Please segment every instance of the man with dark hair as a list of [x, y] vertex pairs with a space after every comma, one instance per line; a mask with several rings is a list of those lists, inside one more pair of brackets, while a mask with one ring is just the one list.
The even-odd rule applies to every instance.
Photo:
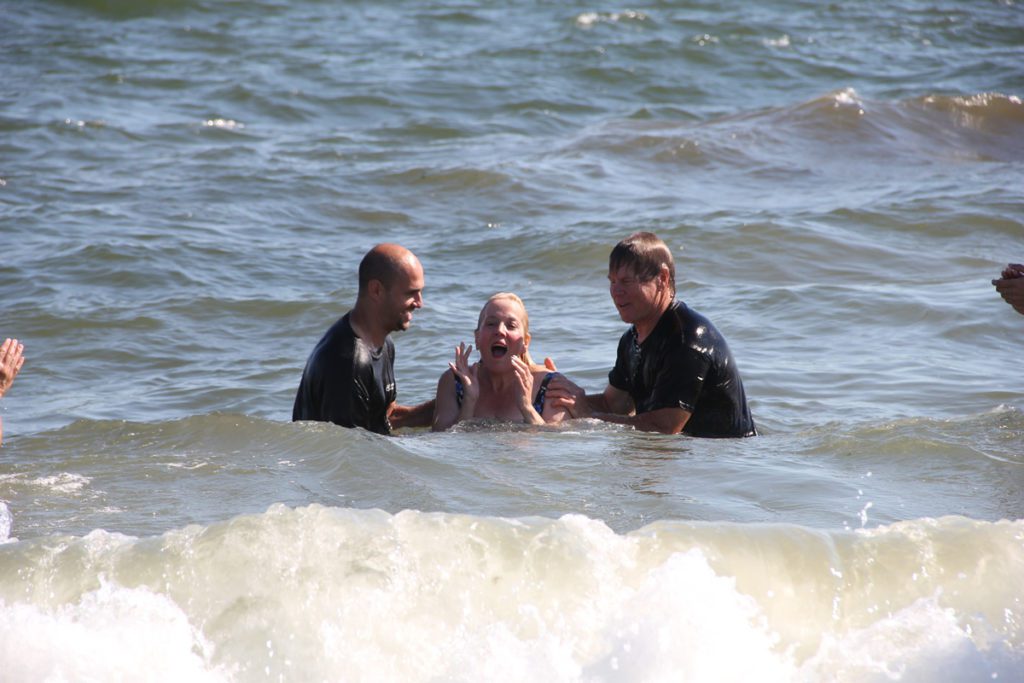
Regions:
[[316, 345], [306, 364], [293, 407], [292, 420], [328, 421], [346, 427], [360, 427], [381, 434], [389, 434], [396, 428], [429, 425], [432, 417], [434, 400], [412, 407], [400, 406], [395, 403], [397, 394], [394, 372], [394, 345], [389, 332], [408, 329], [415, 310], [422, 307], [424, 280], [422, 265], [413, 253], [397, 244], [379, 244], [366, 254], [359, 265], [359, 287], [355, 306], [329, 329]]
[[586, 395], [582, 389], [559, 374], [551, 382], [546, 396], [557, 406], [564, 406], [576, 418], [590, 417], [631, 425], [642, 430], [705, 437], [743, 437], [757, 434], [739, 373], [726, 341], [707, 318], [675, 299], [675, 269], [670, 249], [653, 233], [638, 232], [616, 244], [609, 258], [610, 295], [622, 320], [632, 326], [620, 338], [615, 366], [609, 374], [609, 384], [601, 395]]

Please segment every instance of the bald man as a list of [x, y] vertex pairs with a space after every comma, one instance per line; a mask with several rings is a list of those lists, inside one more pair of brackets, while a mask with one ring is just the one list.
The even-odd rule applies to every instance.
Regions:
[[398, 428], [430, 425], [434, 400], [413, 407], [400, 406], [395, 403], [397, 394], [394, 376], [394, 344], [389, 336], [390, 332], [408, 329], [414, 312], [423, 305], [424, 274], [420, 262], [412, 252], [396, 244], [379, 244], [366, 254], [359, 265], [359, 287], [355, 306], [327, 331], [314, 348], [306, 364], [295, 400], [292, 419], [331, 422], [348, 428], [359, 427], [385, 435]]

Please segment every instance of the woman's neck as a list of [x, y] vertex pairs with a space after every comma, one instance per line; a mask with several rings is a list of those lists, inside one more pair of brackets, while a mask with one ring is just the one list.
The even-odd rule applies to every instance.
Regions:
[[494, 372], [481, 365], [481, 371], [482, 387], [488, 387], [491, 392], [495, 395], [504, 395], [512, 390], [515, 379], [514, 372]]

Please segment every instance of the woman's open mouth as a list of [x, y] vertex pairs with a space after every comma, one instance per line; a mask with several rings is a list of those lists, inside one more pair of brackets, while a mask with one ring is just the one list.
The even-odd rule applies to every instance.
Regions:
[[491, 353], [492, 357], [497, 358], [501, 358], [508, 353], [508, 347], [498, 344], [496, 344], [491, 346]]

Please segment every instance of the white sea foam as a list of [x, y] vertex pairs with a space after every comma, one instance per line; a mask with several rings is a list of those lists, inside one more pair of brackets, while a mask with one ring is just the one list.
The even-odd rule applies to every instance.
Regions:
[[[14, 552], [26, 564], [0, 579], [0, 595], [36, 596], [0, 605], [1, 656], [15, 664], [11, 680], [146, 678], [155, 667], [169, 679], [413, 681], [836, 681], [1013, 679], [1024, 663], [1024, 651], [1009, 579], [1018, 569], [1003, 541], [1019, 534], [1020, 523], [980, 526], [980, 535], [1005, 557], [980, 577], [990, 587], [972, 594], [971, 578], [939, 577], [958, 568], [938, 547], [944, 535], [964, 532], [967, 524], [933, 522], [845, 534], [839, 539], [800, 530], [659, 524], [640, 533], [619, 535], [601, 522], [573, 514], [557, 520], [484, 518], [459, 515], [274, 506], [266, 512], [207, 527], [193, 526], [150, 540], [97, 531], [61, 547], [26, 542]], [[905, 546], [932, 565], [912, 587], [886, 574], [902, 575]], [[995, 583], [1002, 585], [999, 609], [985, 607]], [[906, 597], [924, 586], [924, 598]], [[758, 588], [758, 576], [771, 590]]]
[[612, 609], [604, 627], [608, 646], [603, 654], [587, 666], [585, 680], [644, 681], [655, 680], [784, 681], [792, 679], [795, 669], [789, 654], [779, 647], [779, 637], [771, 631], [756, 602], [736, 590], [734, 579], [715, 575], [701, 551], [672, 555], [667, 562], [651, 571], [637, 590], [628, 592]]
[[0, 602], [0, 659], [3, 663], [3, 679], [12, 683], [27, 683], [31, 681], [143, 680], [154, 681], [230, 681], [229, 671], [211, 664], [212, 648], [189, 622], [185, 612], [166, 597], [144, 588], [131, 589], [104, 582], [99, 589], [85, 594], [78, 601], [53, 608], [23, 603], [8, 605]]
[[190, 460], [186, 462], [171, 462], [167, 464], [167, 467], [171, 469], [196, 470], [209, 466], [209, 462], [201, 460]]
[[70, 494], [79, 492], [91, 482], [91, 478], [83, 475], [65, 472], [59, 474], [30, 478], [21, 473], [0, 475], [0, 484], [14, 487], [25, 486], [30, 488], [43, 489], [56, 493]]
[[644, 21], [648, 18], [646, 14], [642, 12], [634, 10], [626, 10], [621, 12], [586, 12], [579, 14], [576, 18], [577, 25], [584, 27], [590, 27], [598, 23], [616, 23], [622, 21]]
[[846, 109], [855, 110], [859, 115], [863, 115], [865, 111], [864, 103], [858, 93], [852, 88], [845, 88], [832, 94], [833, 106], [838, 109]]
[[37, 486], [59, 493], [75, 493], [81, 490], [89, 484], [91, 479], [88, 477], [72, 473], [63, 472], [57, 475], [36, 478], [31, 481], [31, 484]]
[[231, 130], [245, 128], [245, 124], [229, 119], [217, 118], [215, 119], [208, 119], [203, 122], [204, 127], [217, 128]]
[[10, 534], [13, 522], [13, 517], [11, 514], [9, 509], [4, 501], [0, 501], [0, 544], [11, 542], [17, 539], [11, 539]]
[[1024, 653], [1015, 652], [1000, 641], [989, 642], [960, 623], [953, 610], [941, 607], [935, 598], [926, 598], [860, 629], [855, 629], [842, 635], [824, 634], [820, 649], [801, 669], [801, 680], [877, 681], [886, 680], [913, 681], [978, 681], [982, 680], [1021, 681], [1024, 662]]

